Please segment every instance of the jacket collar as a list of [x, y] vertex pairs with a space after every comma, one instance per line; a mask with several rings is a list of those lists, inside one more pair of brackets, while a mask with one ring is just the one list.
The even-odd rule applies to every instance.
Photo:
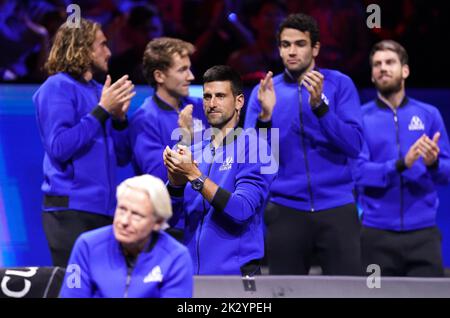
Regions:
[[290, 83], [297, 83], [297, 79], [287, 70], [289, 69], [285, 69], [283, 73], [283, 78], [285, 82]]
[[[382, 100], [377, 96], [375, 101], [377, 106], [381, 108], [386, 108], [390, 109], [392, 108], [388, 105]], [[409, 98], [405, 95], [402, 101], [398, 107], [399, 108], [403, 107], [409, 102]]]
[[[177, 110], [168, 104], [159, 97], [156, 93], [153, 96], [153, 100], [160, 109], [167, 111], [177, 111]], [[181, 99], [179, 102], [179, 108], [181, 111], [183, 103]]]
[[[150, 233], [150, 240], [141, 252], [142, 253], [149, 253], [152, 251], [156, 244], [159, 239], [160, 235], [159, 232], [155, 231], [152, 231], [151, 235]], [[121, 244], [117, 241], [116, 242], [118, 243], [121, 253], [126, 257], [124, 250]]]
[[[298, 82], [298, 78], [296, 78], [286, 67], [283, 73], [283, 78], [285, 82], [289, 83], [293, 83], [297, 84]], [[321, 72], [320, 71], [316, 64], [314, 68], [313, 69], [313, 70]]]
[[[240, 127], [236, 125], [233, 129], [234, 130], [230, 131], [226, 136], [225, 135], [222, 141], [218, 146], [218, 147], [222, 147], [230, 144], [234, 142], [242, 133], [243, 129]], [[210, 148], [214, 148], [213, 143], [212, 143], [214, 139], [215, 136], [213, 135], [210, 140], [209, 142]], [[230, 137], [233, 136], [233, 138]]]

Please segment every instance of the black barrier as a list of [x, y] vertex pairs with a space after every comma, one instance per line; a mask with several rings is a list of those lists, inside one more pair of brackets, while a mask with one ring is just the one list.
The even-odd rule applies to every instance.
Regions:
[[60, 267], [21, 267], [19, 268], [0, 268], [0, 298], [57, 298], [64, 278], [65, 269]]

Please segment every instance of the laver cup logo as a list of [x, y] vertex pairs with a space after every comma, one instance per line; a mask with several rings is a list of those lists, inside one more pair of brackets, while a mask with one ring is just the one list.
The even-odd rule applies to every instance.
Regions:
[[20, 268], [6, 268], [0, 269], [0, 298], [54, 298], [58, 297], [59, 292], [65, 273], [64, 269], [59, 267], [24, 267]]

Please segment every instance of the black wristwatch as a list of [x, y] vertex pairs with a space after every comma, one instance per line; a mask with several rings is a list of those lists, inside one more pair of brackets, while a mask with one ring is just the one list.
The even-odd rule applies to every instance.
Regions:
[[191, 182], [192, 189], [196, 191], [201, 192], [203, 188], [205, 180], [208, 178], [206, 175], [202, 174], [200, 177], [193, 180]]

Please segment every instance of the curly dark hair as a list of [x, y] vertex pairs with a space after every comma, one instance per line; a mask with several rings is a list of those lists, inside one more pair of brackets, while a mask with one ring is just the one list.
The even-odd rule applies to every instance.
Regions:
[[65, 23], [60, 26], [55, 36], [54, 42], [45, 65], [45, 68], [50, 75], [60, 72], [66, 72], [75, 77], [81, 77], [91, 67], [92, 61], [91, 52], [92, 54], [92, 47], [95, 40], [96, 32], [102, 28], [98, 23], [81, 18], [79, 27], [73, 27]]
[[280, 36], [283, 30], [287, 28], [295, 29], [304, 32], [310, 32], [311, 46], [315, 46], [316, 43], [320, 41], [320, 31], [316, 20], [312, 17], [308, 15], [301, 13], [291, 14], [282, 21], [278, 29], [277, 34], [277, 41], [280, 46]]
[[163, 71], [167, 70], [172, 64], [172, 58], [173, 54], [177, 53], [181, 56], [192, 55], [195, 50], [194, 46], [190, 43], [179, 39], [167, 37], [160, 37], [149, 42], [146, 47], [143, 58], [142, 70], [145, 78], [151, 86], [156, 87], [156, 82], [154, 76], [154, 71], [158, 70]]

